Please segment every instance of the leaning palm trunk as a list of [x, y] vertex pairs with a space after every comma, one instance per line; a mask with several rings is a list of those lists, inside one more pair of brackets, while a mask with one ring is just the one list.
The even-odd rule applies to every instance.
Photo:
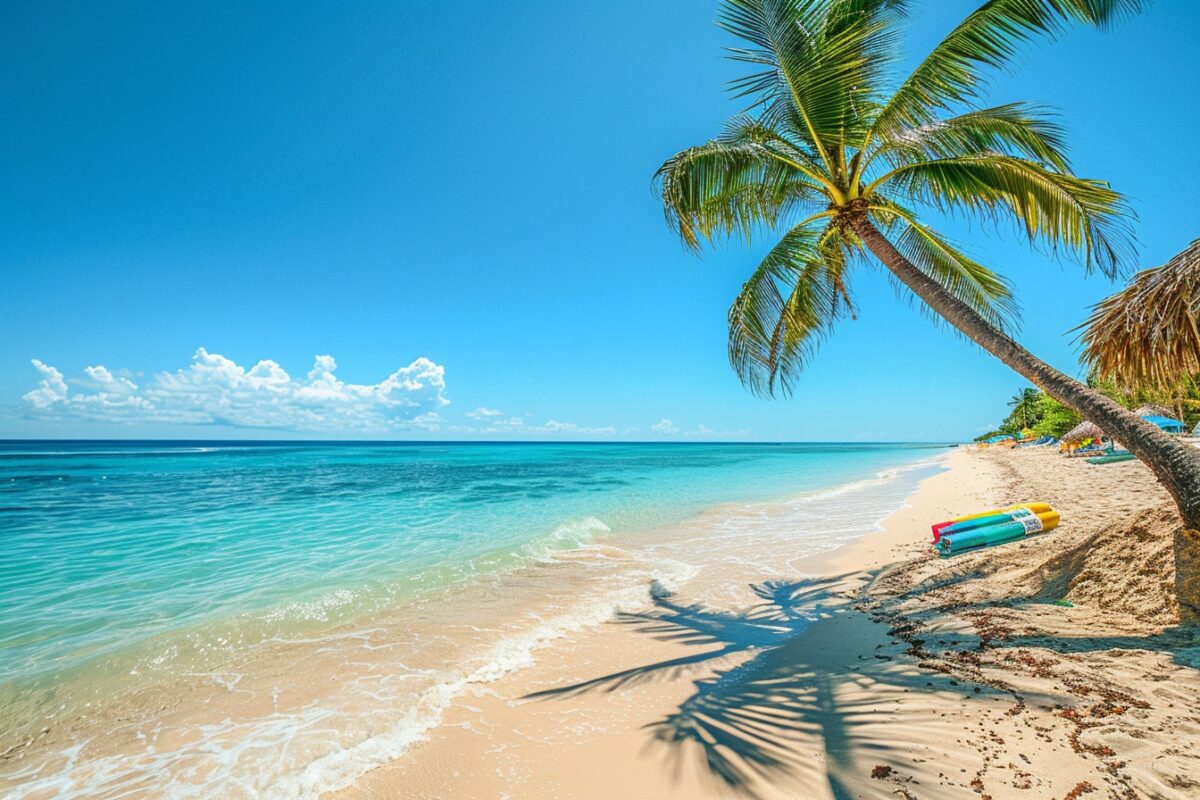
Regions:
[[768, 396], [790, 393], [801, 371], [839, 320], [855, 315], [849, 276], [867, 251], [878, 257], [928, 308], [1052, 396], [1103, 427], [1147, 463], [1176, 501], [1186, 527], [1178, 540], [1178, 588], [1185, 616], [1200, 617], [1200, 455], [1103, 396], [1036, 359], [1006, 333], [1016, 321], [1016, 304], [1008, 281], [965, 253], [921, 218], [920, 206], [961, 213], [994, 222], [1015, 221], [1031, 240], [1078, 254], [1085, 270], [1117, 276], [1133, 251], [1124, 199], [1103, 181], [1074, 175], [1066, 158], [1063, 132], [1040, 108], [1023, 103], [981, 107], [982, 68], [1004, 66], [1020, 43], [1040, 34], [1054, 35], [1073, 22], [1101, 26], [1141, 9], [1142, 0], [988, 0], [958, 26], [896, 87], [886, 86], [895, 63], [897, 19], [905, 13], [906, 0], [722, 0], [719, 25], [742, 41], [729, 55], [752, 71], [730, 83], [734, 93], [750, 101], [747, 112], [734, 118], [718, 138], [675, 154], [656, 173], [668, 222], [688, 248], [731, 235], [748, 239], [764, 230], [785, 230], [745, 283], [729, 311], [729, 360], [741, 379], [754, 392]]
[[846, 222], [875, 256], [903, 283], [927, 305], [973, 341], [1056, 399], [1078, 411], [1120, 442], [1147, 464], [1174, 499], [1183, 519], [1184, 529], [1176, 538], [1176, 586], [1182, 619], [1200, 621], [1200, 451], [1178, 440], [1097, 391], [1055, 369], [1032, 354], [1007, 335], [990, 325], [977, 313], [915, 267], [871, 222], [865, 213], [849, 213]]
[[[1164, 265], [1145, 270], [1136, 275], [1126, 288], [1099, 303], [1083, 327], [1084, 361], [1101, 375], [1124, 386], [1172, 391], [1176, 395], [1175, 410], [1177, 418], [1183, 419], [1183, 401], [1179, 396], [1200, 369], [1200, 330], [1196, 314], [1200, 306], [1200, 239], [1196, 239]], [[1198, 526], [1185, 515], [1186, 528], [1176, 539], [1176, 568], [1178, 592], [1181, 598], [1194, 598], [1200, 594], [1200, 536], [1193, 530]]]

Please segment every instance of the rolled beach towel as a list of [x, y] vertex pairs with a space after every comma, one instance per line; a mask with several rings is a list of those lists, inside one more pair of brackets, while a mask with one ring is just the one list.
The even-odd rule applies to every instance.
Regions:
[[1014, 512], [1024, 509], [1036, 514], [1045, 513], [1052, 510], [1049, 504], [1042, 502], [1034, 502], [1015, 505], [1006, 508], [993, 510], [957, 517], [950, 520], [937, 523], [931, 526], [934, 542], [938, 541], [941, 536], [947, 533], [946, 528], [957, 524], [999, 515], [1010, 515]]
[[948, 535], [940, 538], [935, 546], [940, 557], [947, 557], [969, 550], [1008, 542], [1023, 538], [1026, 534], [1024, 526], [1015, 522], [1003, 523], [957, 534], [952, 536]]
[[1057, 512], [1050, 511], [1040, 514], [1027, 513], [1005, 522], [995, 523], [952, 534], [943, 534], [934, 547], [939, 556], [945, 557], [969, 550], [1017, 540], [1025, 536], [1050, 531], [1057, 527], [1061, 518]]

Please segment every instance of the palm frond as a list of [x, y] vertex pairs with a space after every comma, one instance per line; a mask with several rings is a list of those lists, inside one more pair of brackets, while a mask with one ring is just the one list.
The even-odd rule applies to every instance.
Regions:
[[832, 225], [821, 232], [803, 223], [789, 231], [761, 262], [729, 309], [729, 360], [742, 382], [759, 396], [789, 395], [795, 380], [839, 318], [855, 313], [845, 281], [847, 243], [841, 240], [841, 231]]
[[1132, 232], [1128, 220], [1132, 215], [1121, 195], [1102, 182], [1059, 172], [1033, 161], [999, 153], [929, 160], [902, 166], [876, 181], [872, 189], [886, 185], [903, 190], [911, 198], [945, 210], [963, 210], [997, 222], [1011, 216], [1017, 220], [1031, 241], [1042, 241], [1053, 250], [1064, 247], [1077, 253], [1086, 269], [1098, 268], [1110, 278], [1118, 274], [1132, 255]]
[[890, 136], [905, 128], [930, 123], [940, 112], [977, 98], [980, 84], [980, 71], [984, 68], [1004, 68], [1021, 44], [1040, 36], [1058, 36], [1072, 22], [1104, 27], [1124, 16], [1138, 13], [1148, 0], [989, 0], [946, 36], [903, 83], [879, 114], [872, 128], [872, 135]]
[[995, 107], [977, 110], [912, 128], [905, 128], [880, 141], [868, 158], [882, 157], [894, 167], [926, 160], [997, 153], [1030, 159], [1050, 166], [1060, 172], [1068, 171], [1064, 130], [1043, 110], [1025, 103], [1014, 103]]
[[793, 130], [788, 121], [783, 120], [773, 127], [760, 120], [745, 114], [737, 115], [726, 122], [717, 141], [732, 145], [756, 145], [762, 148], [764, 153], [795, 169], [814, 183], [827, 182], [829, 178], [817, 155], [805, 143], [804, 133]]
[[781, 213], [807, 201], [815, 204], [822, 197], [816, 185], [783, 160], [766, 145], [752, 141], [713, 141], [682, 151], [663, 164], [655, 175], [668, 223], [689, 248], [698, 249], [702, 239], [738, 234], [749, 240], [756, 225], [774, 225]]
[[750, 46], [729, 48], [730, 59], [752, 65], [756, 70], [729, 83], [735, 97], [749, 97], [773, 125], [787, 121], [831, 170], [836, 169], [841, 148], [850, 134], [856, 138], [865, 129], [875, 109], [874, 98], [884, 67], [891, 56], [897, 27], [888, 21], [903, 8], [903, 4], [878, 0], [725, 0], [719, 12], [718, 25]]
[[[890, 226], [894, 245], [910, 262], [995, 327], [1010, 332], [1017, 328], [1020, 312], [1010, 284], [1002, 277], [962, 252], [934, 230], [920, 223], [911, 212], [895, 204], [872, 208], [872, 213], [881, 223]], [[930, 316], [936, 320], [942, 319], [930, 311]]]
[[1139, 272], [1125, 288], [1097, 304], [1082, 327], [1083, 361], [1103, 377], [1114, 380], [1125, 388], [1153, 387], [1158, 388], [1176, 387], [1200, 372], [1200, 238], [1164, 265]]

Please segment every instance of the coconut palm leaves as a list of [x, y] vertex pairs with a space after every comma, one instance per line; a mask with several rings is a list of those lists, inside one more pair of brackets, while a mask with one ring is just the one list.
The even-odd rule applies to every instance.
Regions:
[[839, 318], [855, 313], [845, 281], [849, 245], [840, 229], [830, 226], [822, 230], [808, 220], [788, 231], [763, 260], [745, 284], [729, 310], [729, 358], [736, 371], [754, 392], [767, 395], [790, 391], [795, 379]]
[[969, 16], [944, 39], [899, 87], [877, 115], [871, 130], [873, 135], [893, 135], [911, 127], [927, 124], [951, 108], [977, 100], [981, 81], [981, 69], [1007, 66], [1020, 44], [1035, 38], [1059, 35], [1070, 22], [1105, 26], [1128, 14], [1137, 13], [1143, 4], [1140, 0], [990, 0]]
[[1114, 276], [1130, 253], [1127, 227], [1123, 222], [1125, 211], [1121, 197], [1103, 182], [1079, 178], [1026, 158], [994, 154], [982, 154], [933, 159], [898, 167], [877, 180], [870, 188], [872, 193], [893, 188], [911, 200], [946, 210], [963, 211], [996, 223], [1008, 219], [1017, 223], [1032, 241], [1040, 240], [1052, 248], [1063, 246], [1078, 252], [1087, 269], [1097, 267], [1107, 275]]
[[892, 12], [903, 4], [873, 0], [830, 0], [826, 2], [727, 0], [719, 11], [718, 24], [749, 46], [729, 49], [730, 59], [751, 65], [754, 71], [730, 83], [736, 97], [748, 97], [772, 126], [789, 126], [794, 137], [805, 144], [831, 170], [847, 138], [864, 131], [871, 95], [893, 53], [891, 42], [896, 32]]
[[953, 31], [899, 87], [889, 92], [886, 77], [895, 53], [898, 22], [907, 8], [904, 0], [724, 0], [717, 23], [742, 41], [729, 57], [752, 68], [729, 86], [749, 106], [717, 139], [674, 155], [655, 174], [668, 222], [689, 248], [699, 249], [705, 241], [787, 231], [745, 285], [730, 310], [730, 360], [746, 386], [761, 394], [787, 393], [819, 343], [853, 307], [846, 281], [864, 249], [847, 222], [851, 215], [865, 214], [917, 268], [992, 326], [1012, 328], [1018, 311], [1007, 282], [920, 220], [919, 207], [957, 212], [993, 223], [1013, 223], [1032, 240], [1077, 254], [1084, 265], [1113, 275], [1129, 252], [1122, 198], [1102, 182], [1078, 177], [1069, 170], [1062, 131], [1043, 109], [1022, 103], [975, 109], [981, 69], [1003, 66], [1023, 42], [1038, 35], [1055, 35], [1072, 21], [1102, 25], [1139, 8], [1141, 0], [990, 0]]
[[667, 213], [668, 223], [689, 247], [698, 250], [702, 238], [737, 234], [749, 241], [755, 228], [763, 224], [774, 226], [784, 212], [820, 206], [823, 196], [820, 185], [805, 164], [807, 156], [771, 131], [748, 120], [740, 119], [732, 122], [721, 139], [677, 153], [659, 169], [660, 190], [667, 209], [688, 209], [684, 214]]
[[1019, 420], [1022, 430], [1030, 428], [1030, 420], [1037, 415], [1037, 407], [1041, 394], [1039, 390], [1028, 386], [1009, 400], [1007, 405], [1012, 409], [1009, 419]]
[[970, 111], [959, 115], [900, 130], [878, 138], [879, 146], [869, 151], [868, 162], [880, 155], [896, 167], [920, 163], [932, 159], [1002, 154], [1050, 164], [1062, 172], [1069, 168], [1064, 157], [1065, 145], [1063, 129], [1050, 119], [1046, 111], [1024, 103], [1012, 104]]
[[1139, 272], [1127, 287], [1097, 304], [1083, 328], [1084, 361], [1104, 377], [1113, 379], [1126, 388], [1145, 386], [1170, 389], [1176, 388], [1200, 372], [1200, 238], [1164, 265]]

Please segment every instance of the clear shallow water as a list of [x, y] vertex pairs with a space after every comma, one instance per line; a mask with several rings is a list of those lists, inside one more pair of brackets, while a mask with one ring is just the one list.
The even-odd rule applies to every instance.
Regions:
[[[262, 735], [261, 757], [271, 760], [272, 741], [292, 751], [294, 761], [266, 771], [206, 741], [206, 751], [220, 751], [223, 768], [196, 766], [178, 796], [251, 795], [279, 786], [281, 796], [307, 796], [330, 781], [311, 777], [325, 741], [339, 749], [372, 743], [372, 758], [393, 757], [406, 739], [395, 736], [399, 709], [388, 719], [342, 686], [399, 672], [397, 664], [415, 664], [404, 688], [386, 696], [406, 714], [482, 670], [518, 667], [543, 638], [604, 618], [621, 592], [668, 573], [683, 580], [710, 561], [752, 551], [756, 537], [782, 539], [796, 554], [822, 549], [867, 532], [906, 497], [919, 474], [895, 471], [945, 452], [925, 445], [458, 444], [118, 443], [0, 443], [0, 729], [22, 736], [45, 719], [65, 719], [114, 704], [151, 679], [160, 683], [203, 673], [224, 691], [276, 698], [268, 716], [249, 706], [227, 714], [245, 722], [216, 732], [231, 746]], [[531, 571], [585, 549], [590, 558], [607, 551], [593, 544], [653, 543], [652, 531], [669, 529], [707, 510], [704, 533], [687, 552], [597, 559], [595, 591], [568, 592]], [[311, 660], [343, 677], [338, 692], [305, 697], [295, 723], [310, 731], [301, 748], [281, 726], [279, 695], [296, 687], [265, 674], [283, 643], [324, 643], [343, 636], [352, 646], [313, 645], [285, 656]], [[57, 795], [88, 796], [70, 776], [88, 739], [63, 735], [57, 757], [31, 758], [14, 771], [14, 785], [38, 785]], [[464, 619], [463, 609], [445, 613], [447, 591], [466, 597], [508, 575], [504, 598], [439, 651], [415, 619]], [[113, 757], [84, 775], [91, 788], [106, 782], [121, 792], [123, 764], [135, 772], [136, 760]], [[145, 769], [170, 775], [173, 763], [201, 757], [155, 743]], [[123, 699], [123, 719], [142, 714], [136, 734], [164, 728], [152, 712]], [[432, 676], [441, 660], [480, 659], [467, 674]], [[538, 628], [512, 621], [518, 611], [545, 605]], [[370, 764], [369, 757], [332, 770], [337, 781]], [[436, 724], [432, 711], [419, 724]], [[538, 586], [520, 597], [521, 585]]]

